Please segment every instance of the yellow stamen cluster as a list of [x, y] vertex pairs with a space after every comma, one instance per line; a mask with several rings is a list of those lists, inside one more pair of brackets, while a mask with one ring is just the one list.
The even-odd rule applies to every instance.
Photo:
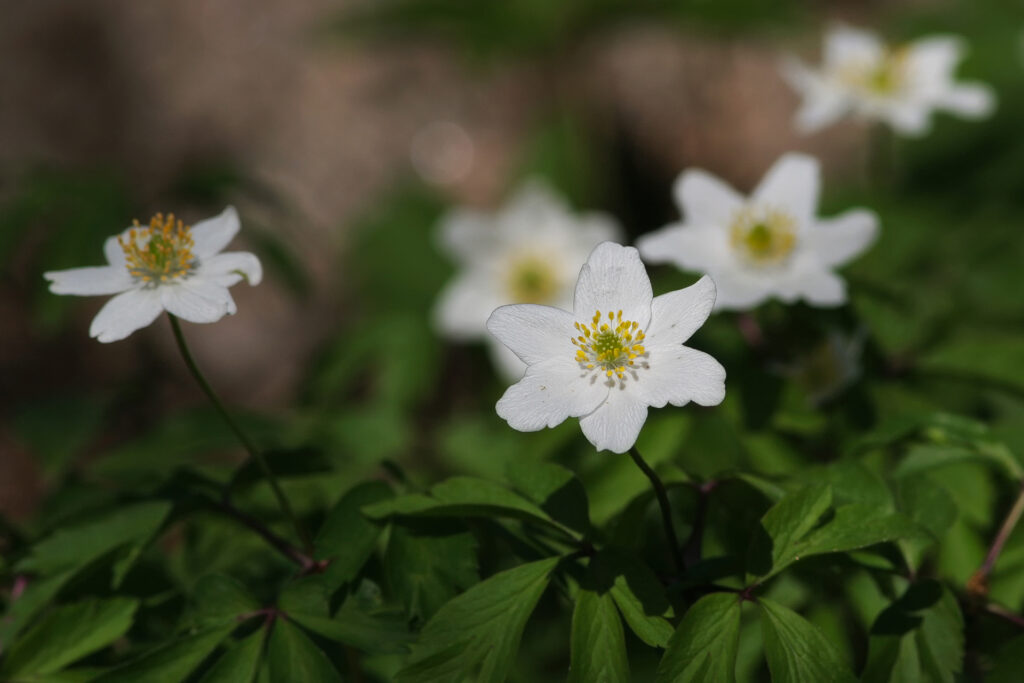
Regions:
[[796, 244], [795, 221], [791, 215], [782, 211], [747, 207], [737, 213], [730, 228], [730, 243], [749, 263], [759, 266], [767, 266], [779, 264], [789, 256]]
[[845, 65], [839, 69], [839, 78], [848, 85], [869, 95], [882, 96], [888, 96], [897, 93], [905, 86], [907, 79], [907, 50], [903, 47], [887, 50], [877, 61], [863, 62], [856, 62]]
[[126, 236], [119, 236], [118, 241], [126, 257], [126, 266], [133, 277], [151, 285], [167, 282], [189, 274], [196, 266], [196, 259], [192, 251], [194, 244], [190, 229], [171, 214], [165, 215], [157, 213], [150, 221], [149, 226], [143, 227], [136, 220]]
[[516, 303], [531, 303], [542, 304], [551, 303], [556, 296], [560, 287], [560, 283], [555, 270], [548, 260], [537, 254], [526, 254], [513, 261], [507, 271], [506, 282], [510, 301]]
[[628, 369], [634, 367], [636, 359], [644, 355], [646, 351], [642, 343], [646, 335], [636, 322], [622, 319], [623, 313], [620, 309], [617, 313], [608, 312], [606, 321], [602, 316], [601, 311], [596, 311], [589, 325], [585, 323], [575, 322], [574, 326], [580, 334], [570, 340], [577, 348], [575, 359], [588, 370], [601, 369], [609, 379], [614, 375], [621, 381]]

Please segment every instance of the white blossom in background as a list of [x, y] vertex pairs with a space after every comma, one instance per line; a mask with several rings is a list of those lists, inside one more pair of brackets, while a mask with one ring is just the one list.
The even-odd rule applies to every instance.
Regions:
[[714, 176], [699, 170], [688, 170], [681, 174], [674, 185], [675, 198], [684, 220], [641, 237], [637, 245], [643, 258], [650, 263], [671, 263], [682, 269], [711, 275], [718, 289], [717, 309], [748, 310], [773, 297], [789, 303], [800, 299], [819, 307], [838, 306], [846, 301], [845, 282], [832, 271], [864, 251], [875, 239], [879, 223], [874, 213], [864, 209], [853, 209], [829, 220], [816, 217], [821, 175], [817, 159], [792, 152], [780, 158], [749, 197], [745, 197]]
[[519, 431], [534, 431], [558, 425], [569, 417], [579, 418], [583, 433], [598, 450], [628, 451], [634, 444], [647, 417], [648, 407], [681, 406], [691, 401], [706, 406], [719, 404], [725, 396], [725, 370], [712, 356], [682, 345], [706, 321], [715, 301], [715, 285], [707, 276], [688, 288], [653, 297], [651, 284], [636, 249], [605, 241], [595, 248], [580, 271], [571, 312], [556, 307], [528, 304], [502, 306], [493, 312], [486, 324], [491, 333], [528, 365], [524, 377], [506, 391], [496, 406], [497, 414]]
[[236, 306], [227, 288], [245, 279], [252, 285], [258, 284], [262, 276], [261, 265], [255, 255], [247, 252], [222, 252], [241, 227], [234, 207], [228, 207], [219, 215], [188, 227], [173, 216], [157, 214], [147, 226], [135, 225], [106, 240], [104, 251], [108, 264], [104, 266], [80, 268], [43, 273], [53, 293], [84, 296], [116, 295], [103, 306], [92, 322], [89, 334], [102, 342], [117, 341], [150, 324], [163, 310], [191, 323], [211, 323], [236, 312]]
[[884, 122], [902, 135], [921, 136], [930, 131], [933, 111], [942, 110], [970, 119], [984, 118], [994, 110], [995, 96], [990, 86], [975, 82], [955, 82], [954, 72], [965, 51], [963, 41], [955, 36], [930, 36], [897, 46], [888, 46], [873, 32], [837, 24], [825, 34], [822, 66], [814, 68], [792, 58], [783, 62], [783, 76], [804, 100], [796, 116], [795, 125], [801, 133], [817, 132], [847, 115]]
[[520, 379], [526, 366], [510, 351], [487, 334], [486, 321], [496, 307], [512, 303], [528, 303], [567, 307], [571, 305], [574, 283], [581, 267], [590, 252], [598, 243], [619, 238], [619, 227], [609, 216], [595, 213], [577, 215], [547, 186], [536, 180], [522, 186], [500, 210], [492, 214], [461, 208], [453, 211], [443, 218], [440, 228], [440, 246], [456, 263], [459, 272], [441, 293], [434, 312], [435, 325], [443, 335], [459, 341], [487, 339], [496, 366], [507, 379]]

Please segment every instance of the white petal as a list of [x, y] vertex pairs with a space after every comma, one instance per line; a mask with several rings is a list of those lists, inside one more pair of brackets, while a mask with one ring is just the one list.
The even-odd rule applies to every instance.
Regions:
[[685, 223], [689, 225], [726, 226], [731, 223], [735, 214], [744, 206], [744, 198], [727, 184], [716, 177], [704, 171], [696, 169], [690, 169], [683, 172], [676, 180], [673, 189], [675, 199], [682, 212]]
[[816, 159], [807, 155], [795, 153], [787, 153], [780, 158], [767, 173], [752, 195], [755, 202], [790, 212], [800, 224], [807, 224], [813, 219], [817, 208], [820, 185], [820, 166]]
[[247, 252], [228, 252], [217, 254], [200, 262], [200, 266], [197, 274], [204, 280], [213, 282], [224, 287], [228, 287], [244, 280], [254, 286], [260, 283], [262, 276], [262, 269], [260, 261], [254, 254]]
[[101, 267], [89, 267], [47, 272], [42, 275], [50, 282], [50, 291], [56, 294], [64, 294], [85, 296], [96, 295], [107, 295], [123, 292], [134, 287], [134, 281], [125, 267], [103, 266]]
[[771, 296], [771, 289], [768, 283], [763, 282], [731, 272], [725, 272], [712, 275], [716, 284], [717, 293], [715, 303], [715, 310], [747, 310], [755, 308]]
[[[108, 237], [104, 244], [104, 253], [108, 263], [112, 266], [126, 268], [126, 260], [124, 251], [119, 242], [120, 235]], [[126, 236], [127, 230], [121, 234]]]
[[623, 311], [623, 319], [637, 322], [642, 328], [646, 328], [649, 322], [653, 295], [652, 287], [637, 250], [632, 247], [626, 247], [610, 242], [604, 242], [596, 247], [581, 270], [574, 294], [574, 313], [580, 320], [588, 320], [597, 310], [603, 313]]
[[433, 313], [434, 326], [445, 336], [458, 340], [476, 339], [486, 335], [486, 322], [491, 313], [502, 303], [492, 291], [489, 283], [476, 276], [461, 276], [447, 284], [440, 295]]
[[813, 271], [802, 276], [800, 284], [803, 297], [809, 304], [820, 307], [836, 307], [846, 302], [846, 290], [845, 283], [841, 278], [831, 271], [821, 270], [823, 271]]
[[885, 47], [879, 37], [873, 32], [855, 28], [842, 24], [836, 24], [827, 31], [825, 38], [823, 61], [827, 68], [832, 69], [837, 67], [841, 68], [852, 63], [874, 63], [883, 56]]
[[481, 212], [459, 208], [446, 213], [441, 219], [438, 234], [438, 240], [440, 249], [454, 259], [465, 265], [473, 264], [482, 255], [493, 251], [496, 240], [496, 232], [492, 220]]
[[489, 341], [488, 345], [493, 364], [501, 377], [509, 383], [513, 383], [522, 379], [528, 366], [514, 353], [507, 347], [492, 337]]
[[668, 403], [679, 407], [691, 401], [704, 406], [718, 405], [724, 399], [726, 371], [720, 363], [707, 353], [680, 345], [653, 347], [649, 353], [649, 370], [641, 375], [635, 389], [645, 402], [654, 407], [662, 407]]
[[609, 392], [606, 399], [597, 409], [580, 419], [580, 426], [585, 436], [595, 447], [598, 451], [607, 450], [617, 453], [624, 453], [634, 445], [645, 422], [647, 415], [647, 405], [636, 397], [626, 386], [618, 385]]
[[609, 390], [608, 385], [595, 373], [584, 374], [576, 363], [569, 360], [552, 359], [529, 366], [522, 380], [508, 388], [496, 406], [497, 414], [508, 422], [510, 426], [519, 431], [535, 431], [548, 427], [554, 427], [569, 417], [578, 417], [589, 414], [603, 401]]
[[993, 89], [985, 84], [977, 83], [955, 84], [951, 89], [947, 90], [936, 103], [937, 106], [966, 118], [974, 119], [988, 117], [996, 106], [996, 98]]
[[885, 117], [896, 132], [913, 137], [920, 137], [926, 135], [931, 129], [931, 109], [929, 105], [917, 102], [907, 102], [898, 104], [888, 109]]
[[668, 344], [681, 344], [691, 337], [694, 332], [704, 324], [711, 312], [715, 301], [716, 291], [715, 284], [709, 276], [705, 275], [696, 283], [686, 288], [667, 293], [654, 298], [652, 305], [651, 323], [646, 333], [646, 347]]
[[950, 82], [956, 66], [963, 56], [964, 46], [962, 39], [955, 36], [932, 36], [912, 42], [908, 45], [905, 59], [908, 70], [918, 87], [933, 88]]
[[813, 229], [806, 234], [805, 243], [810, 250], [815, 253], [821, 265], [831, 267], [844, 264], [865, 250], [875, 241], [878, 231], [878, 217], [874, 212], [864, 209], [853, 209], [831, 219], [819, 219]]
[[563, 357], [570, 360], [574, 358], [576, 349], [570, 341], [574, 335], [574, 316], [567, 311], [552, 307], [534, 304], [514, 304], [499, 307], [489, 317], [486, 324], [487, 328], [495, 338], [510, 349], [527, 364], [539, 363], [549, 359]]
[[681, 224], [675, 224], [642, 236], [637, 241], [637, 247], [644, 259], [651, 263], [659, 263], [670, 262], [682, 269], [700, 272], [707, 272], [714, 268], [728, 256], [727, 232], [720, 227], [691, 226], [685, 227]]
[[574, 240], [588, 251], [598, 244], [605, 241], [618, 241], [622, 239], [622, 231], [620, 226], [613, 216], [597, 212], [591, 212], [578, 217], [576, 227], [573, 233]]
[[104, 305], [93, 320], [90, 327], [90, 336], [104, 343], [117, 341], [125, 338], [135, 331], [149, 325], [164, 310], [161, 305], [159, 292], [155, 289], [144, 289], [140, 288], [126, 291], [111, 299]]
[[191, 229], [191, 234], [194, 241], [194, 254], [201, 260], [206, 259], [223, 250], [231, 241], [241, 228], [238, 214], [233, 206], [228, 206], [222, 213], [215, 217], [198, 222]]
[[192, 279], [158, 287], [163, 307], [173, 315], [193, 323], [210, 323], [218, 321], [225, 315], [235, 314], [236, 310], [234, 302], [229, 292], [225, 287], [193, 277]]

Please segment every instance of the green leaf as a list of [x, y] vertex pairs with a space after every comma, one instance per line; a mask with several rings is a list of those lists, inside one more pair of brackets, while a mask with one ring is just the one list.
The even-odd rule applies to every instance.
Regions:
[[607, 552], [602, 552], [592, 560], [592, 567], [599, 570], [604, 565], [604, 572], [612, 574], [610, 593], [627, 625], [645, 643], [653, 647], [666, 647], [674, 628], [665, 617], [671, 617], [673, 613], [663, 585], [648, 566], [637, 559], [627, 556], [612, 556]]
[[209, 574], [199, 579], [193, 589], [192, 602], [194, 606], [186, 621], [189, 626], [200, 628], [207, 628], [231, 622], [237, 624], [240, 616], [258, 610], [260, 605], [240, 582], [228, 576], [219, 574]]
[[405, 653], [412, 638], [408, 625], [408, 618], [404, 612], [380, 606], [379, 587], [365, 580], [357, 593], [348, 596], [336, 614], [331, 617], [291, 610], [287, 612], [288, 617], [310, 631], [366, 652], [381, 653]]
[[429, 619], [448, 600], [478, 581], [476, 539], [459, 524], [446, 520], [408, 520], [407, 524], [393, 524], [389, 542], [385, 567], [389, 585], [396, 596], [406, 605], [409, 616], [419, 620]]
[[1021, 670], [1024, 670], [1024, 635], [1019, 635], [1005, 643], [999, 650], [996, 656], [994, 668], [985, 676], [986, 683], [1019, 683]]
[[195, 670], [234, 629], [236, 625], [232, 624], [213, 628], [189, 635], [158, 647], [129, 662], [110, 671], [95, 679], [92, 683], [179, 683]]
[[526, 622], [549, 582], [551, 573], [558, 563], [558, 558], [549, 558], [501, 572], [476, 585], [444, 605], [425, 626], [413, 651], [408, 665], [397, 676], [398, 683], [430, 683], [461, 680], [477, 671], [476, 682], [481, 683], [500, 683], [505, 680], [512, 666]]
[[964, 647], [964, 620], [955, 596], [935, 580], [924, 580], [910, 586], [904, 594], [877, 617], [871, 629], [868, 660], [862, 679], [866, 683], [895, 683], [906, 680], [924, 680], [942, 683], [953, 683], [963, 667]]
[[616, 683], [629, 680], [629, 665], [626, 652], [624, 634], [620, 617], [610, 593], [600, 593], [582, 588], [577, 593], [572, 620], [571, 643], [571, 660], [568, 681], [572, 683]]
[[383, 528], [381, 524], [368, 520], [361, 512], [361, 508], [392, 497], [391, 487], [382, 482], [367, 482], [355, 486], [344, 495], [330, 512], [320, 529], [314, 543], [316, 560], [331, 560], [324, 576], [330, 586], [335, 588], [354, 579], [372, 554]]
[[815, 626], [795, 612], [770, 600], [762, 598], [758, 600], [762, 618], [765, 652], [773, 683], [854, 683], [856, 679], [834, 644]]
[[968, 446], [952, 444], [916, 444], [912, 446], [895, 471], [895, 477], [905, 477], [941, 467], [966, 462], [974, 462], [992, 465], [1010, 479], [1020, 481], [1024, 476], [1024, 471], [1018, 462], [1004, 445], [992, 442], [983, 442]]
[[342, 679], [323, 651], [298, 628], [285, 619], [278, 619], [274, 623], [267, 650], [266, 658], [270, 680], [274, 683], [341, 683]]
[[433, 486], [429, 495], [417, 494], [402, 496], [365, 507], [363, 511], [367, 516], [378, 519], [393, 516], [463, 516], [509, 517], [527, 520], [556, 529], [574, 538], [580, 538], [579, 534], [557, 522], [545, 511], [525, 498], [492, 481], [470, 477], [453, 477]]
[[54, 598], [61, 589], [74, 575], [74, 571], [68, 571], [52, 576], [42, 577], [32, 581], [17, 600], [10, 604], [0, 623], [0, 651], [6, 650], [9, 643], [34, 616]]
[[796, 559], [795, 548], [829, 508], [832, 501], [832, 491], [829, 485], [810, 485], [787, 495], [767, 511], [762, 518], [761, 527], [765, 536], [755, 537], [748, 555], [748, 567], [752, 573], [765, 577], [773, 575]]
[[114, 598], [107, 600], [89, 600], [55, 609], [14, 644], [7, 655], [2, 671], [5, 680], [36, 676], [56, 672], [75, 661], [109, 645], [126, 633], [131, 626], [138, 603], [134, 599]]
[[875, 506], [864, 504], [852, 504], [837, 508], [833, 518], [826, 524], [810, 533], [807, 537], [794, 546], [795, 559], [821, 554], [848, 551], [884, 542], [905, 538], [917, 538], [923, 535], [928, 535], [925, 530], [901, 513], [887, 513]]
[[684, 683], [706, 681], [734, 682], [741, 612], [740, 598], [734, 593], [714, 593], [703, 597], [691, 606], [671, 638], [657, 670], [656, 683]]
[[227, 651], [210, 669], [199, 682], [201, 683], [252, 683], [256, 675], [260, 662], [266, 630], [260, 629], [250, 634], [243, 639], [233, 644]]
[[166, 502], [149, 502], [121, 507], [90, 521], [58, 530], [32, 548], [31, 554], [17, 566], [18, 571], [51, 574], [81, 568], [107, 553], [121, 547], [146, 544], [163, 524], [172, 507]]
[[585, 536], [590, 532], [589, 506], [586, 492], [582, 484], [572, 471], [554, 463], [540, 462], [518, 458], [509, 465], [507, 475], [511, 484], [537, 504], [553, 519]]

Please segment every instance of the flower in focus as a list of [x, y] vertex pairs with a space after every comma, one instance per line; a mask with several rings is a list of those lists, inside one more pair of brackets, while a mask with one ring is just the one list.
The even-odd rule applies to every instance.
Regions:
[[245, 252], [220, 253], [238, 232], [240, 226], [237, 211], [229, 206], [219, 215], [189, 227], [173, 216], [157, 214], [146, 227], [136, 223], [122, 233], [107, 239], [103, 249], [109, 265], [48, 272], [44, 274], [53, 293], [84, 296], [101, 295], [116, 295], [106, 303], [92, 321], [89, 334], [102, 342], [117, 341], [150, 324], [163, 311], [194, 323], [211, 323], [236, 312], [236, 306], [227, 288], [245, 279], [252, 285], [258, 284], [262, 276], [261, 265], [255, 255]]
[[498, 415], [519, 431], [533, 431], [555, 426], [570, 417], [578, 417], [584, 434], [597, 449], [622, 453], [632, 448], [645, 421], [649, 406], [684, 405], [691, 401], [706, 406], [719, 404], [724, 398], [725, 369], [710, 355], [682, 345], [706, 321], [715, 301], [715, 284], [706, 276], [688, 288], [653, 297], [651, 284], [636, 249], [607, 242], [597, 245], [583, 266], [576, 284], [572, 312], [555, 307], [532, 304], [505, 305], [494, 311], [486, 323], [490, 332], [528, 365], [524, 377], [506, 390], [496, 407]]
[[595, 213], [576, 215], [546, 185], [533, 181], [526, 184], [495, 214], [486, 214], [466, 209], [456, 209], [443, 219], [440, 232], [440, 247], [457, 262], [460, 271], [441, 293], [434, 314], [436, 327], [446, 336], [461, 341], [488, 338], [496, 367], [510, 380], [522, 377], [525, 366], [516, 356], [486, 333], [486, 320], [496, 307], [511, 303], [528, 303], [567, 307], [571, 305], [573, 284], [581, 266], [592, 249], [600, 242], [618, 238], [619, 228], [610, 217]]
[[716, 306], [720, 309], [751, 309], [772, 296], [789, 303], [801, 298], [813, 306], [838, 306], [846, 301], [845, 283], [831, 270], [863, 252], [876, 238], [878, 222], [874, 212], [856, 208], [831, 219], [816, 218], [820, 179], [820, 166], [814, 158], [793, 153], [784, 155], [775, 163], [748, 199], [718, 179], [701, 170], [687, 170], [678, 177], [673, 190], [684, 220], [639, 238], [638, 247], [645, 260], [654, 263], [670, 262], [685, 270], [710, 274], [718, 288]]
[[913, 136], [925, 135], [930, 129], [932, 110], [945, 110], [963, 117], [975, 119], [987, 116], [994, 108], [995, 98], [991, 88], [982, 83], [954, 81], [954, 70], [964, 54], [963, 42], [955, 36], [935, 36], [923, 38], [900, 46], [886, 46], [874, 32], [838, 25], [829, 30], [825, 37], [822, 66], [816, 70], [793, 58], [783, 63], [783, 76], [803, 98], [803, 104], [796, 116], [796, 128], [805, 133], [815, 132], [850, 114], [887, 123], [898, 133]]

